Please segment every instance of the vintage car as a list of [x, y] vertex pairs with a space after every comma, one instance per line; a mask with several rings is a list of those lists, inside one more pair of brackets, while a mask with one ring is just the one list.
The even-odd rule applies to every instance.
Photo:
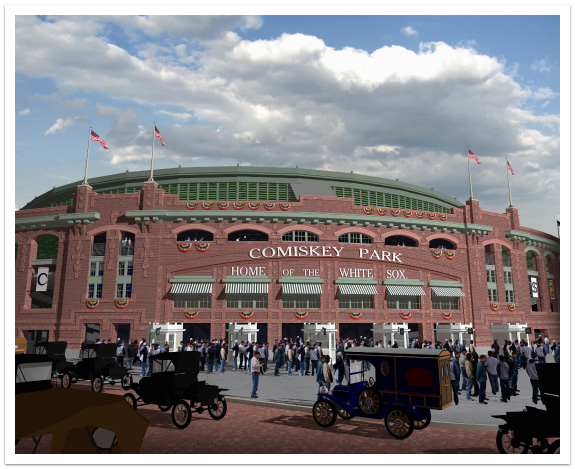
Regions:
[[347, 385], [336, 385], [330, 394], [325, 387], [321, 388], [313, 408], [313, 417], [317, 424], [323, 427], [328, 427], [334, 424], [338, 415], [345, 420], [358, 416], [375, 419], [384, 419], [387, 430], [394, 437], [400, 439], [409, 437], [415, 429], [421, 430], [431, 423], [431, 409], [441, 410], [450, 406], [452, 402], [449, 363], [450, 353], [444, 350], [426, 349], [391, 349], [368, 347], [351, 347], [345, 352]]
[[40, 391], [53, 388], [54, 384], [52, 380], [52, 360], [48, 357], [32, 354], [15, 354], [15, 361], [16, 370], [15, 381], [15, 388], [16, 394]]
[[[530, 406], [526, 407], [523, 411], [509, 412], [503, 415], [493, 415], [493, 417], [505, 420], [505, 424], [500, 425], [496, 438], [497, 449], [503, 454], [525, 454], [530, 450], [534, 453], [541, 453], [556, 454], [560, 453], [560, 365], [555, 363], [537, 363], [536, 368], [539, 379], [541, 398], [546, 410]], [[551, 444], [548, 439], [555, 439]], [[538, 443], [533, 444], [534, 438]]]
[[[148, 421], [126, 404], [122, 396], [102, 393], [97, 394], [86, 390], [58, 388], [32, 393], [23, 393], [16, 396], [15, 403], [15, 431], [16, 443], [35, 454], [43, 435], [52, 435], [51, 444], [51, 453], [73, 453], [77, 454], [94, 453], [138, 453], [148, 426]], [[33, 439], [33, 444], [25, 444], [23, 439]], [[52, 368], [48, 367], [48, 373]]]
[[152, 374], [146, 377], [142, 377], [138, 383], [132, 383], [130, 387], [140, 396], [138, 398], [131, 393], [127, 393], [123, 396], [134, 408], [150, 404], [156, 404], [164, 413], [172, 409], [172, 419], [175, 426], [180, 429], [185, 429], [190, 423], [193, 412], [200, 414], [207, 410], [210, 416], [215, 420], [223, 419], [227, 410], [227, 404], [225, 398], [221, 393], [228, 390], [198, 380], [200, 352], [192, 352], [169, 352], [151, 356], [152, 362]]
[[121, 380], [122, 389], [129, 389], [133, 379], [124, 366], [120, 366], [116, 364], [116, 344], [99, 344], [83, 343], [81, 351], [82, 359], [71, 368], [63, 373], [61, 377], [61, 381], [62, 387], [67, 388], [77, 381], [82, 380], [87, 380], [91, 381], [92, 390], [96, 392], [102, 392], [105, 382], [115, 385], [116, 380]]
[[66, 360], [66, 356], [67, 342], [63, 341], [56, 341], [54, 342], [39, 342], [34, 345], [34, 354], [45, 356], [52, 360], [52, 375], [54, 378], [61, 379], [64, 373], [69, 372], [75, 365], [75, 363]]

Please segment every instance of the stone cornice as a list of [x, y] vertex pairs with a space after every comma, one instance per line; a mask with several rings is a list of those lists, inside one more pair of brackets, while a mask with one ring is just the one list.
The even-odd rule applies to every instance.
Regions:
[[17, 218], [15, 221], [15, 230], [17, 231], [47, 228], [55, 228], [68, 227], [77, 224], [91, 224], [100, 219], [100, 214], [97, 212], [89, 212], [87, 213], [68, 213], [49, 216], [45, 216], [24, 218]]
[[515, 230], [507, 230], [504, 235], [512, 241], [517, 240], [524, 244], [531, 246], [538, 247], [555, 252], [560, 253], [560, 243], [556, 241], [531, 234], [526, 232]]
[[426, 220], [399, 218], [388, 216], [353, 214], [306, 212], [254, 211], [249, 212], [235, 211], [217, 211], [196, 209], [198, 211], [184, 210], [131, 210], [126, 212], [126, 217], [132, 218], [137, 222], [147, 221], [158, 222], [200, 222], [204, 221], [217, 222], [265, 222], [327, 224], [334, 224], [356, 226], [366, 226], [424, 230], [449, 233], [478, 234], [482, 237], [493, 231], [493, 227], [485, 225], [452, 222], [437, 220]]

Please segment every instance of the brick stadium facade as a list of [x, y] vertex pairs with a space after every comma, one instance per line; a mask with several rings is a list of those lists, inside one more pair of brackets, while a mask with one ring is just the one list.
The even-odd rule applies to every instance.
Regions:
[[146, 171], [92, 179], [91, 187], [72, 184], [49, 191], [16, 212], [16, 335], [33, 342], [42, 339], [69, 341], [69, 348], [77, 348], [85, 338], [150, 338], [176, 346], [181, 339], [204, 337], [268, 341], [285, 336], [301, 336], [333, 346], [339, 336], [368, 336], [402, 343], [416, 336], [421, 340], [474, 339], [477, 345], [489, 345], [493, 338], [533, 338], [540, 333], [559, 339], [559, 239], [520, 225], [516, 208], [497, 213], [483, 211], [475, 199], [464, 204], [435, 191], [387, 179], [332, 172], [297, 169], [223, 167], [219, 168], [180, 168], [156, 171], [156, 182], [146, 182]]

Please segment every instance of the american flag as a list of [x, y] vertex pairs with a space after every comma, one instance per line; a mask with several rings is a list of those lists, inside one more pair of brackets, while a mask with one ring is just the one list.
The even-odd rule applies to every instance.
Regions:
[[472, 151], [468, 149], [468, 157], [472, 159], [475, 159], [478, 164], [482, 164], [481, 163], [478, 158]]
[[514, 172], [509, 162], [508, 161], [507, 159], [507, 167], [511, 172], [513, 176], [514, 174]]
[[161, 142], [162, 146], [166, 146], [165, 145], [164, 141], [160, 132], [155, 125], [154, 136], [159, 138]]
[[100, 142], [104, 148], [105, 149], [109, 149], [109, 148], [105, 141], [97, 134], [93, 131], [91, 131], [90, 140]]

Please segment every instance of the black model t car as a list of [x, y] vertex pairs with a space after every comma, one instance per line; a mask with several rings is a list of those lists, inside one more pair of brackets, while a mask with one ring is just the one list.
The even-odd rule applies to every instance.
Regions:
[[156, 404], [164, 413], [172, 409], [172, 419], [175, 426], [182, 430], [189, 425], [193, 412], [200, 414], [206, 410], [215, 421], [221, 419], [225, 416], [227, 409], [227, 403], [221, 393], [227, 390], [198, 380], [200, 352], [185, 352], [167, 352], [151, 356], [152, 364], [152, 374], [147, 377], [142, 377], [138, 383], [132, 383], [130, 388], [138, 394], [137, 398], [131, 393], [126, 393], [123, 397], [135, 408], [143, 405]]
[[15, 390], [16, 394], [39, 391], [53, 388], [52, 377], [52, 359], [46, 357], [33, 354], [15, 354], [16, 373], [15, 378]]
[[64, 373], [61, 378], [62, 387], [69, 388], [73, 382], [80, 380], [91, 380], [92, 390], [96, 392], [101, 392], [106, 381], [114, 386], [116, 380], [121, 380], [121, 384], [124, 390], [129, 389], [133, 379], [124, 366], [117, 365], [115, 356], [117, 347], [116, 344], [82, 344], [82, 350], [83, 358], [75, 366]]
[[[530, 450], [535, 453], [559, 454], [560, 447], [560, 365], [556, 363], [536, 363], [536, 368], [540, 385], [541, 399], [546, 409], [542, 410], [532, 406], [528, 406], [522, 411], [508, 412], [503, 415], [494, 415], [493, 417], [503, 419], [506, 423], [499, 426], [496, 443], [499, 451], [504, 454], [524, 454]], [[549, 443], [550, 438], [555, 441]], [[537, 443], [533, 443], [534, 438]]]
[[67, 348], [67, 341], [56, 341], [54, 342], [40, 342], [34, 345], [34, 354], [44, 356], [52, 360], [52, 377], [60, 379], [64, 373], [69, 372], [75, 365], [72, 361], [67, 361], [65, 353]]

